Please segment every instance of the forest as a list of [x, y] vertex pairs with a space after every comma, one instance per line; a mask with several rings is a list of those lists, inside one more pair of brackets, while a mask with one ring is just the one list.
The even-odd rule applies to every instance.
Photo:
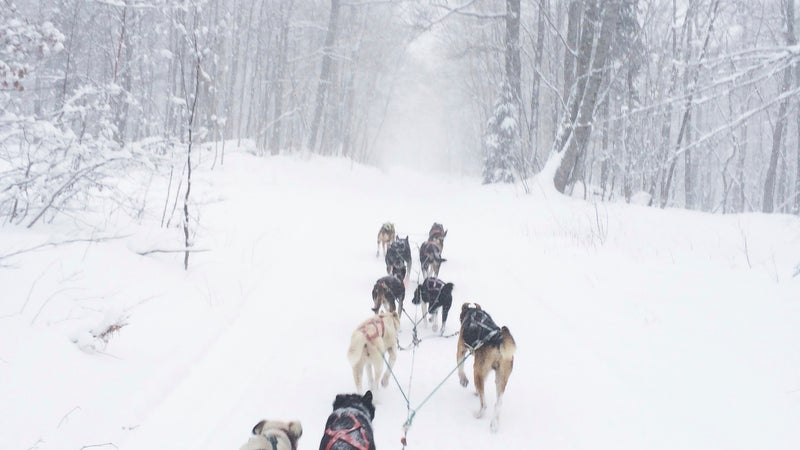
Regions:
[[[533, 174], [552, 179], [556, 188], [566, 194], [599, 201], [623, 201], [717, 213], [756, 212], [800, 213], [800, 54], [794, 0], [589, 0], [585, 1], [519, 0], [261, 0], [5, 0], [0, 15], [0, 216], [4, 222], [30, 227], [64, 213], [75, 214], [92, 194], [116, 195], [111, 176], [138, 166], [183, 187], [187, 202], [190, 194], [193, 147], [213, 145], [216, 164], [224, 164], [226, 142], [252, 140], [259, 155], [303, 153], [342, 157], [374, 166], [381, 162], [386, 127], [403, 130], [403, 123], [392, 123], [391, 107], [404, 101], [397, 84], [436, 82], [444, 112], [432, 126], [451, 136], [444, 145], [430, 145], [431, 160], [441, 151], [460, 162], [449, 169], [482, 178], [483, 183], [520, 182], [526, 189]], [[410, 50], [424, 40], [433, 50], [426, 52], [437, 68], [424, 79], [407, 79]]]

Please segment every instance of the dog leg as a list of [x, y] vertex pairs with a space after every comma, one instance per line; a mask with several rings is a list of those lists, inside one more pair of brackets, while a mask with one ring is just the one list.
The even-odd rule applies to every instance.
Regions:
[[491, 422], [491, 427], [492, 431], [497, 431], [499, 424], [499, 420], [503, 397], [513, 366], [513, 360], [509, 361], [502, 361], [495, 373], [495, 379], [497, 398], [492, 421]]
[[354, 382], [356, 387], [356, 392], [361, 393], [362, 383], [362, 377], [364, 364], [361, 360], [352, 366]]
[[436, 311], [432, 312], [433, 325], [432, 326], [432, 331], [436, 332], [439, 328], [439, 310], [437, 309]]
[[396, 360], [397, 354], [396, 349], [392, 346], [387, 349], [387, 353], [389, 354], [388, 360], [387, 369], [381, 381], [381, 384], [384, 388], [388, 386], [389, 380], [390, 374], [391, 376], [391, 371]]
[[370, 380], [370, 384], [372, 392], [377, 392], [378, 384], [380, 380], [382, 383], [383, 361], [382, 352], [377, 349], [370, 354], [371, 365], [374, 373]]
[[367, 361], [365, 365], [367, 373], [368, 385], [370, 390], [375, 391], [375, 380], [374, 369], [375, 371], [374, 363], [372, 360], [372, 355], [369, 355]]
[[503, 397], [501, 393], [497, 398], [492, 419], [490, 423], [490, 428], [492, 432], [497, 432], [499, 425], [500, 412], [502, 404]]
[[457, 363], [459, 363], [458, 370], [459, 381], [462, 387], [467, 387], [468, 383], [468, 380], [465, 373], [464, 364], [465, 360], [464, 359], [467, 351], [466, 346], [463, 341], [461, 336], [459, 336], [459, 341], [457, 347]]
[[484, 384], [485, 380], [480, 366], [477, 363], [474, 367], [474, 382], [476, 389], [478, 395], [480, 400], [480, 406], [479, 410], [475, 412], [474, 416], [479, 419], [483, 417], [486, 409], [484, 388]]

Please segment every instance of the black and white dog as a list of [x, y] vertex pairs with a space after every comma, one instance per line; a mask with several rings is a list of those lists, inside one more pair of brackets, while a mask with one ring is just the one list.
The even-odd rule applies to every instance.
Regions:
[[397, 311], [400, 316], [402, 313], [405, 294], [405, 286], [401, 278], [395, 275], [387, 275], [377, 280], [372, 291], [372, 296], [374, 304], [372, 311], [378, 314], [382, 305], [388, 312], [393, 312]]
[[328, 417], [324, 433], [319, 446], [319, 450], [376, 450], [371, 422], [375, 415], [375, 408], [372, 401], [372, 391], [367, 391], [363, 396], [356, 394], [337, 394], [333, 404], [333, 411]]
[[449, 311], [452, 305], [452, 292], [454, 287], [454, 283], [446, 283], [435, 277], [427, 277], [416, 289], [411, 303], [417, 305], [423, 302], [427, 305], [427, 318], [429, 322], [433, 321], [432, 331], [437, 331], [438, 327], [439, 310], [441, 309], [442, 324], [440, 334], [444, 333]]
[[385, 261], [387, 270], [387, 274], [398, 276], [401, 280], [405, 280], [407, 274], [410, 274], [412, 262], [408, 235], [402, 239], [398, 237], [392, 242], [386, 252]]

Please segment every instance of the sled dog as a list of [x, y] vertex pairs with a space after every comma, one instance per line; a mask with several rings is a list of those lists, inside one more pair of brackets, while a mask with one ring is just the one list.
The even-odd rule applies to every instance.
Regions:
[[338, 394], [335, 398], [333, 405], [333, 411], [328, 417], [322, 439], [319, 446], [319, 450], [376, 450], [371, 422], [376, 414], [371, 391], [367, 391], [363, 396], [358, 394]]
[[382, 306], [387, 311], [392, 312], [397, 311], [398, 315], [402, 314], [405, 291], [405, 286], [400, 278], [394, 275], [387, 275], [377, 280], [372, 290], [373, 306], [372, 311], [377, 314]]
[[429, 322], [433, 322], [432, 329], [434, 332], [438, 330], [439, 314], [440, 309], [442, 321], [440, 334], [443, 334], [448, 316], [452, 303], [452, 291], [454, 287], [453, 283], [447, 283], [435, 277], [428, 277], [422, 283], [417, 286], [412, 299], [412, 303], [416, 305], [423, 303], [427, 306], [427, 311], [424, 312], [423, 319], [427, 318]]
[[[400, 324], [398, 312], [383, 312], [362, 322], [353, 332], [351, 336], [351, 342], [347, 354], [353, 373], [353, 377], [357, 392], [362, 392], [362, 373], [366, 369], [369, 387], [370, 390], [376, 390], [379, 381], [383, 387], [388, 385], [390, 371], [397, 357], [398, 341], [397, 337]], [[388, 354], [388, 369], [382, 377], [385, 354]]]
[[247, 443], [242, 446], [239, 450], [297, 450], [298, 441], [303, 432], [301, 423], [298, 421], [292, 421], [288, 422], [268, 420], [262, 420], [253, 427], [251, 436]]
[[[507, 326], [498, 327], [478, 303], [463, 303], [460, 317], [461, 325], [457, 347], [457, 361], [461, 362], [468, 350], [473, 352], [474, 356], [473, 369], [473, 378], [476, 390], [480, 400], [480, 408], [474, 415], [481, 419], [486, 409], [484, 390], [484, 383], [490, 371], [494, 370], [497, 398], [491, 424], [492, 431], [497, 431], [503, 395], [509, 378], [513, 368], [514, 355], [516, 347], [515, 342]], [[464, 364], [460, 364], [458, 368], [459, 382], [464, 388], [469, 384], [464, 369]]]
[[389, 222], [382, 223], [382, 225], [377, 236], [377, 244], [378, 248], [376, 252], [376, 258], [381, 254], [381, 252], [385, 255], [387, 250], [389, 246], [395, 239], [395, 229], [394, 224]]

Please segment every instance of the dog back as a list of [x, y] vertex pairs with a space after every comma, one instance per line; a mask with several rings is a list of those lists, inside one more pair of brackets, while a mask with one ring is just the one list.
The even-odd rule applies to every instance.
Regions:
[[426, 241], [420, 248], [420, 260], [422, 264], [428, 263], [439, 262], [446, 261], [441, 257], [440, 248], [434, 242], [430, 241]]
[[462, 318], [461, 335], [466, 345], [472, 349], [485, 345], [500, 346], [503, 342], [504, 336], [499, 326], [497, 326], [488, 313], [479, 309], [467, 309]]
[[371, 422], [374, 417], [375, 409], [372, 401], [373, 397], [371, 391], [367, 391], [363, 396], [356, 394], [340, 394], [336, 396], [333, 412], [328, 417], [322, 439], [319, 446], [319, 450], [376, 450]]
[[373, 299], [379, 289], [386, 289], [391, 296], [395, 299], [402, 299], [405, 295], [405, 286], [402, 281], [396, 276], [390, 274], [379, 279], [376, 283], [373, 289]]

